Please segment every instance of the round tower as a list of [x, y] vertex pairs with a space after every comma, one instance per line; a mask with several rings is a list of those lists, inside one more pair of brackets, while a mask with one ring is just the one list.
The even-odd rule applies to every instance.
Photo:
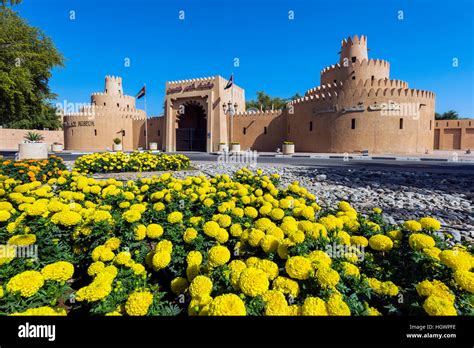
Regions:
[[350, 63], [355, 63], [356, 61], [368, 60], [367, 40], [366, 36], [363, 35], [359, 38], [356, 34], [353, 38], [349, 37], [348, 39], [344, 39], [341, 44], [340, 58], [340, 62], [341, 66], [349, 67]]
[[123, 95], [122, 78], [120, 77], [110, 76], [106, 76], [105, 81], [105, 94], [112, 95]]

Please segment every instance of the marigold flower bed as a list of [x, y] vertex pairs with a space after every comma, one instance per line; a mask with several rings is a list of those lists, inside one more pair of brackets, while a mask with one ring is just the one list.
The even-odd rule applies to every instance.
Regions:
[[[278, 174], [268, 177], [260, 171], [253, 173], [245, 169], [236, 172], [233, 178], [223, 175], [209, 179], [203, 176], [176, 179], [170, 174], [123, 183], [114, 179], [99, 180], [65, 170], [61, 175], [43, 182], [0, 176], [0, 243], [6, 246], [0, 258], [0, 313], [10, 315], [373, 315], [472, 315], [474, 284], [472, 246], [457, 245], [453, 247], [431, 233], [440, 227], [439, 222], [429, 217], [395, 226], [383, 220], [380, 209], [360, 214], [343, 200], [337, 207], [321, 209], [313, 195], [295, 183], [286, 188], [278, 187]], [[15, 256], [12, 252], [37, 245], [37, 259]]]
[[178, 154], [169, 155], [165, 154], [153, 154], [149, 152], [140, 152], [136, 151], [129, 154], [121, 152], [115, 152], [95, 153], [82, 156], [77, 159], [74, 165], [75, 169], [83, 173], [103, 173], [126, 172], [164, 171], [172, 171], [185, 169], [189, 167], [191, 161], [186, 156]]

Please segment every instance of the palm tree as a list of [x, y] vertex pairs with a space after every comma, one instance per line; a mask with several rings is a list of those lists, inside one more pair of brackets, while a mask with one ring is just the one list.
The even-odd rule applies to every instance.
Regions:
[[450, 110], [441, 114], [437, 113], [435, 113], [435, 119], [438, 120], [452, 120], [459, 119], [459, 116], [457, 112], [453, 110]]

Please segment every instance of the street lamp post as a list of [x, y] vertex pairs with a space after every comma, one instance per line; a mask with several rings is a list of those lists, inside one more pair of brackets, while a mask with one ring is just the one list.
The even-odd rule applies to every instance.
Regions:
[[230, 127], [229, 146], [229, 150], [230, 148], [232, 143], [233, 133], [233, 116], [235, 115], [238, 106], [237, 103], [232, 104], [232, 102], [230, 101], [226, 104], [227, 103], [223, 103], [223, 108], [224, 114], [229, 115], [230, 121]]

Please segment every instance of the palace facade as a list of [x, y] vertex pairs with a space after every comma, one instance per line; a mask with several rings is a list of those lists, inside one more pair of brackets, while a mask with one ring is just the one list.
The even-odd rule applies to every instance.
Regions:
[[432, 92], [409, 88], [408, 82], [391, 79], [389, 61], [369, 58], [366, 36], [343, 39], [338, 63], [324, 68], [320, 74], [320, 85], [308, 90], [303, 97], [288, 103], [284, 110], [261, 111], [247, 111], [245, 105], [245, 90], [235, 84], [227, 89], [228, 81], [220, 76], [166, 82], [165, 116], [146, 118], [144, 111], [135, 108], [135, 98], [124, 95], [121, 77], [106, 77], [104, 92], [92, 94], [90, 107], [85, 108], [78, 114], [64, 115], [65, 148], [77, 150], [104, 150], [112, 147], [112, 139], [123, 130], [123, 150], [130, 150], [145, 146], [145, 128], [148, 128], [148, 141], [158, 143], [158, 148], [165, 151], [196, 151], [217, 152], [220, 143], [240, 142], [242, 150], [275, 151], [285, 141], [293, 141], [297, 152], [325, 152], [352, 153], [367, 150], [371, 153], [431, 153], [434, 147], [435, 121], [435, 96]]

